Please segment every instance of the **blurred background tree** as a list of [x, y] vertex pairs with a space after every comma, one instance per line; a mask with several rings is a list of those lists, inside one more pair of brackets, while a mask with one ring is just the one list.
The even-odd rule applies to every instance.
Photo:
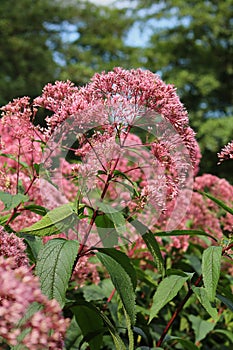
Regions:
[[143, 27], [147, 22], [150, 26], [151, 35], [145, 53], [144, 66], [153, 71], [158, 71], [166, 82], [174, 84], [178, 88], [178, 93], [189, 113], [191, 124], [197, 133], [197, 137], [202, 151], [201, 173], [208, 172], [221, 176], [232, 175], [232, 165], [216, 166], [217, 160], [216, 154], [222, 146], [233, 138], [233, 58], [233, 0], [226, 0], [222, 1], [214, 0], [199, 1], [193, 0], [167, 0], [163, 1], [139, 0], [137, 10]]
[[14, 97], [26, 95], [35, 96], [39, 94], [44, 84], [59, 77], [58, 72], [58, 65], [54, 60], [53, 51], [58, 50], [61, 45], [61, 39], [60, 34], [69, 11], [59, 8], [54, 1], [44, 0], [22, 0], [18, 1], [10, 0], [0, 0], [0, 11], [1, 15], [0, 20], [0, 104], [5, 104]]
[[91, 2], [84, 2], [76, 1], [80, 4], [76, 10], [77, 17], [76, 28], [76, 32], [73, 33], [74, 39], [71, 43], [64, 43], [63, 50], [63, 54], [61, 57], [63, 64], [61, 74], [61, 79], [70, 79], [76, 83], [81, 85], [88, 82], [90, 78], [97, 72], [108, 71], [118, 66], [129, 68], [142, 66], [142, 62], [139, 53], [140, 49], [126, 43], [126, 39], [129, 31], [136, 19], [128, 14], [127, 10], [115, 7], [96, 5]]
[[125, 11], [112, 7], [96, 5], [87, 1], [77, 0], [22, 0], [18, 1], [12, 0], [0, 0], [0, 7], [0, 91], [0, 105], [5, 104], [14, 97], [29, 95], [33, 97], [39, 95], [44, 85], [57, 79], [69, 79], [78, 84], [85, 84], [96, 71], [109, 70], [116, 66], [122, 66], [128, 68], [139, 66], [140, 59], [136, 53], [136, 48], [126, 45], [124, 40], [134, 19], [126, 15]]
[[[217, 153], [233, 136], [233, 112], [232, 108], [233, 90], [232, 46], [233, 40], [233, 0], [185, 0], [140, 0], [114, 1], [115, 5], [103, 6], [101, 1], [67, 0], [1, 0], [0, 5], [0, 104], [4, 104], [15, 97], [26, 95], [37, 96], [45, 84], [59, 79], [64, 80], [69, 79], [77, 84], [85, 84], [95, 72], [107, 71], [116, 66], [122, 66], [126, 68], [143, 67], [161, 75], [162, 79], [176, 86], [182, 101], [189, 112], [191, 123], [197, 133], [203, 156], [200, 173], [209, 172], [233, 181], [229, 162], [217, 167]], [[134, 41], [135, 28], [141, 28], [141, 40]]]

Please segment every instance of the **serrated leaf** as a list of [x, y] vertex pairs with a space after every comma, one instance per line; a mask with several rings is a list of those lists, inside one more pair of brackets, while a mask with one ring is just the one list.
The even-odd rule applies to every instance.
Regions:
[[143, 224], [138, 220], [137, 219], [133, 219], [129, 221], [132, 226], [141, 234], [143, 239], [146, 244], [156, 263], [158, 268], [159, 272], [163, 274], [164, 272], [164, 263], [163, 259], [158, 243], [155, 238], [153, 233]]
[[0, 191], [0, 201], [2, 201], [5, 207], [4, 210], [11, 210], [15, 208], [20, 204], [28, 201], [29, 199], [29, 197], [20, 193], [13, 195], [9, 193], [2, 191]]
[[210, 301], [214, 301], [219, 278], [220, 274], [221, 261], [222, 251], [222, 247], [215, 246], [211, 246], [206, 249], [203, 254], [202, 259], [202, 268], [203, 280], [207, 295]]
[[44, 216], [43, 215], [42, 219], [32, 225], [21, 230], [21, 232], [26, 233], [28, 233], [36, 236], [40, 236], [40, 237], [52, 235], [62, 231], [69, 227], [71, 227], [71, 223], [74, 218], [76, 217], [72, 208], [72, 204], [68, 203], [54, 209], [50, 211]]
[[55, 298], [60, 304], [62, 308], [65, 303], [65, 296], [68, 285], [69, 280], [71, 276], [73, 264], [77, 255], [79, 245], [77, 241], [61, 239], [53, 239], [49, 241], [45, 244], [44, 248], [39, 251], [36, 267], [36, 274], [39, 276], [41, 287], [43, 294], [47, 295], [49, 299]]
[[123, 307], [125, 317], [126, 325], [128, 332], [128, 336], [129, 342], [128, 349], [130, 350], [134, 350], [134, 336], [132, 327], [131, 320], [124, 306]]
[[132, 286], [133, 284], [133, 289], [135, 290], [137, 283], [136, 271], [135, 270], [131, 262], [129, 257], [124, 253], [114, 248], [98, 248], [97, 250], [100, 252], [105, 254], [111, 257], [115, 260], [122, 266], [129, 276], [131, 280]]
[[194, 293], [198, 299], [199, 301], [209, 314], [216, 322], [218, 319], [218, 313], [217, 309], [212, 306], [208, 298], [206, 290], [202, 287], [198, 287], [192, 286], [192, 289]]
[[204, 192], [200, 191], [197, 191], [201, 194], [207, 197], [217, 204], [219, 206], [225, 210], [226, 211], [233, 215], [233, 208], [231, 208], [228, 206], [222, 201], [213, 196], [209, 193]]
[[195, 342], [199, 342], [205, 338], [209, 332], [213, 330], [215, 326], [215, 323], [212, 323], [208, 321], [203, 320], [202, 318], [198, 316], [190, 315], [188, 317], [192, 324], [192, 327], [194, 331], [195, 335]]
[[[110, 275], [112, 281], [119, 295], [127, 313], [129, 315], [132, 325], [135, 323], [136, 312], [135, 311], [135, 298], [136, 298], [134, 289], [135, 289], [134, 275], [131, 274], [131, 270], [135, 272], [133, 268], [130, 264], [126, 267], [125, 262], [127, 260], [127, 256], [120, 252], [113, 249], [98, 249], [98, 253], [96, 254], [101, 263], [105, 266]], [[119, 258], [120, 255], [122, 258], [122, 262]]]
[[169, 302], [175, 297], [183, 286], [186, 281], [188, 280], [189, 276], [184, 277], [182, 276], [172, 275], [163, 279], [160, 283], [154, 295], [153, 299], [153, 303], [150, 312], [150, 317], [149, 321], [150, 323], [152, 319], [157, 316], [158, 312]]

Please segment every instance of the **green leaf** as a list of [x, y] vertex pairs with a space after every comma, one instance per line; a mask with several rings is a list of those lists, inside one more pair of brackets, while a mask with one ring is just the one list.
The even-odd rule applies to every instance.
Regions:
[[[107, 329], [106, 327], [102, 327], [97, 330], [93, 331], [91, 331], [85, 335], [79, 345], [79, 348], [77, 349], [81, 350], [83, 344], [88, 343], [89, 343], [89, 345], [93, 343], [94, 346], [93, 349], [96, 349], [97, 337], [98, 339], [100, 335], [102, 339], [103, 333], [106, 333]], [[101, 344], [102, 342], [102, 340], [101, 339]]]
[[99, 285], [92, 284], [90, 285], [85, 286], [81, 289], [83, 289], [83, 293], [85, 300], [89, 302], [89, 301], [98, 300], [103, 300], [104, 297], [105, 299], [105, 295], [103, 291]]
[[62, 308], [65, 303], [65, 296], [68, 285], [69, 280], [71, 276], [73, 264], [77, 255], [79, 245], [77, 241], [72, 240], [58, 239], [52, 239], [45, 244], [44, 248], [41, 249], [38, 256], [36, 267], [36, 273], [39, 277], [41, 285], [41, 289], [44, 294], [48, 296], [49, 300], [55, 298], [60, 304]]
[[124, 237], [126, 232], [125, 221], [125, 219], [122, 213], [116, 209], [111, 206], [99, 201], [96, 203], [99, 209], [104, 212], [109, 219], [113, 222], [114, 227], [116, 231], [120, 237]]
[[164, 263], [160, 249], [158, 243], [155, 238], [153, 233], [143, 224], [138, 220], [137, 219], [133, 219], [129, 221], [134, 228], [141, 234], [143, 239], [152, 255], [157, 265], [157, 267], [160, 273], [164, 273]]
[[126, 323], [126, 325], [128, 332], [129, 345], [128, 348], [130, 350], [134, 350], [134, 337], [131, 321], [129, 316], [127, 312], [126, 311], [125, 307], [123, 307]]
[[29, 167], [29, 165], [27, 163], [20, 160], [16, 157], [11, 154], [1, 153], [0, 152], [0, 156], [2, 156], [6, 158], [12, 159], [13, 160], [17, 163], [21, 165], [26, 169], [30, 168]]
[[68, 350], [77, 350], [81, 340], [83, 336], [82, 337], [82, 332], [76, 320], [75, 315], [72, 319], [70, 324], [66, 332], [65, 343], [65, 349]]
[[96, 223], [98, 233], [102, 243], [104, 247], [112, 247], [118, 244], [118, 235], [113, 222], [106, 214], [102, 214], [104, 215], [98, 215], [95, 220], [95, 225]]
[[109, 256], [118, 262], [124, 269], [130, 277], [133, 288], [135, 290], [137, 283], [137, 279], [136, 272], [128, 256], [124, 253], [116, 249], [112, 248], [98, 248], [97, 250], [101, 253], [103, 253]]
[[[75, 315], [79, 312], [79, 306], [84, 306], [89, 309], [92, 310], [92, 314], [94, 313], [99, 315], [102, 319], [104, 323], [109, 331], [113, 339], [116, 349], [117, 350], [126, 350], [126, 348], [123, 342], [120, 337], [115, 328], [111, 322], [105, 314], [98, 309], [92, 304], [85, 301], [79, 301], [75, 303], [79, 305], [71, 309], [74, 311]], [[85, 319], [83, 327], [87, 327], [89, 326], [85, 324]], [[79, 321], [82, 322], [82, 319]], [[101, 327], [102, 329], [102, 325], [101, 323]], [[89, 321], [92, 322], [92, 320]], [[96, 327], [96, 325], [93, 326]]]
[[23, 207], [27, 210], [31, 210], [30, 211], [42, 216], [45, 216], [47, 214], [48, 210], [42, 206], [33, 204], [29, 205], [27, 205]]
[[175, 339], [183, 348], [183, 349], [190, 350], [199, 350], [199, 348], [194, 344], [190, 341], [189, 340], [177, 337], [173, 337], [167, 342], [174, 342]]
[[[112, 282], [120, 296], [122, 302], [128, 315], [129, 315], [132, 325], [135, 323], [136, 314], [135, 309], [135, 291], [136, 281], [135, 272], [126, 255], [114, 249], [106, 249], [102, 248], [98, 249], [98, 253], [96, 254], [101, 263], [105, 266], [110, 275]], [[126, 261], [129, 261], [127, 266]]]
[[210, 301], [214, 301], [219, 278], [220, 274], [221, 261], [222, 251], [222, 247], [212, 246], [206, 249], [203, 254], [202, 259], [202, 268], [203, 280], [207, 295]]
[[166, 274], [167, 276], [174, 275], [185, 277], [189, 276], [190, 280], [192, 278], [194, 273], [186, 273], [181, 270], [177, 269], [167, 269]]
[[142, 236], [142, 237], [152, 255], [157, 265], [158, 271], [163, 274], [164, 274], [164, 263], [160, 249], [158, 242], [157, 243], [156, 239], [151, 231], [149, 231]]
[[104, 313], [101, 313], [101, 316], [107, 327], [113, 339], [116, 349], [117, 350], [126, 350], [125, 344], [124, 343], [109, 319], [108, 318]]
[[3, 226], [5, 225], [9, 218], [10, 218], [11, 214], [6, 214], [8, 215], [1, 216], [0, 219], [0, 225]]
[[206, 290], [202, 287], [198, 287], [192, 286], [192, 289], [194, 293], [198, 299], [199, 301], [209, 314], [216, 322], [218, 319], [218, 314], [217, 309], [212, 306], [208, 298]]
[[42, 219], [32, 225], [21, 230], [21, 232], [29, 233], [36, 236], [40, 236], [40, 237], [52, 235], [62, 231], [71, 226], [72, 221], [74, 220], [76, 216], [75, 216], [74, 212], [70, 203], [68, 203], [54, 209], [50, 211], [44, 216], [43, 215]]
[[24, 238], [24, 240], [27, 244], [28, 245], [28, 249], [29, 253], [28, 252], [29, 257], [33, 263], [35, 263], [37, 259], [39, 252], [44, 246], [43, 247], [42, 239], [38, 237], [29, 235], [22, 233], [24, 234], [20, 234], [20, 237]]
[[35, 168], [36, 174], [38, 177], [40, 173], [40, 168], [41, 164], [39, 163], [34, 163], [33, 166], [34, 170]]
[[223, 302], [233, 313], [233, 300], [232, 296], [231, 298], [221, 295], [217, 293], [216, 296], [221, 302]]
[[153, 299], [153, 303], [150, 312], [150, 317], [149, 321], [150, 323], [152, 319], [157, 316], [158, 312], [169, 302], [175, 297], [189, 277], [190, 276], [182, 277], [184, 276], [174, 275], [170, 275], [161, 281], [154, 295]]
[[2, 201], [5, 207], [4, 210], [11, 210], [15, 208], [20, 204], [28, 201], [29, 199], [29, 197], [20, 193], [16, 194], [17, 195], [13, 195], [11, 194], [6, 192], [0, 191], [0, 201]]
[[[72, 311], [73, 311], [77, 322], [81, 330], [84, 337], [84, 341], [88, 341], [91, 350], [98, 350], [102, 347], [103, 329], [104, 323], [99, 311], [93, 306], [89, 303], [83, 302], [76, 306], [72, 307]], [[80, 349], [83, 342], [81, 342], [78, 349]], [[89, 339], [89, 334], [91, 336]]]
[[207, 197], [217, 204], [219, 206], [222, 208], [226, 211], [233, 215], [233, 208], [231, 208], [228, 206], [222, 201], [216, 198], [210, 194], [205, 192], [199, 191], [198, 192]]
[[139, 196], [139, 194], [137, 190], [137, 184], [133, 181], [124, 173], [118, 170], [116, 170], [113, 172], [114, 176], [119, 177], [117, 176], [124, 178], [131, 183], [132, 187], [125, 183], [121, 183], [122, 185], [126, 187], [129, 191], [137, 196]]
[[232, 344], [233, 342], [233, 333], [230, 331], [222, 329], [216, 329], [213, 331], [213, 333], [217, 333], [222, 334], [227, 337], [230, 341]]
[[193, 230], [189, 229], [191, 230], [180, 230], [166, 231], [156, 232], [155, 236], [163, 237], [178, 236], [188, 235], [191, 236], [204, 236], [209, 237], [215, 241], [217, 242], [218, 240], [213, 236], [206, 232], [202, 230]]
[[198, 316], [190, 315], [188, 317], [192, 324], [192, 327], [194, 331], [195, 335], [195, 342], [199, 342], [205, 338], [209, 332], [213, 330], [215, 326], [215, 323], [203, 320], [202, 318]]
[[145, 346], [141, 346], [143, 347], [137, 347], [136, 350], [164, 350], [164, 348], [158, 347], [154, 348], [153, 346], [153, 348]]
[[109, 279], [105, 279], [101, 281], [98, 285], [93, 284], [89, 285], [84, 285], [86, 286], [82, 287], [83, 294], [86, 301], [101, 300], [102, 300], [109, 297], [112, 292], [114, 288], [114, 287], [110, 278]]

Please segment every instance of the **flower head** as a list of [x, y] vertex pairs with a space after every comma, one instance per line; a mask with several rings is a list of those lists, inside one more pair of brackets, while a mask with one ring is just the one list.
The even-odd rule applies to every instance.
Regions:
[[227, 144], [227, 145], [222, 148], [221, 152], [217, 154], [219, 159], [219, 163], [217, 164], [219, 164], [225, 160], [229, 159], [233, 159], [233, 139], [232, 141]]

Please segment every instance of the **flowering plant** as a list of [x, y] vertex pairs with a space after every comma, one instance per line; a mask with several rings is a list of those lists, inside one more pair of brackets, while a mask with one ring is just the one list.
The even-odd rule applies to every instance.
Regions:
[[[188, 116], [173, 87], [162, 82], [159, 77], [148, 71], [116, 68], [112, 72], [96, 74], [86, 87], [77, 88], [70, 81], [46, 85], [41, 95], [32, 101], [27, 97], [17, 99], [2, 108], [0, 155], [1, 246], [0, 251], [1, 284], [0, 289], [0, 342], [13, 349], [110, 349], [114, 343], [116, 350], [145, 349], [146, 346], [169, 349], [177, 345], [186, 348], [191, 341], [178, 333], [174, 336], [167, 336], [171, 327], [177, 320], [186, 303], [193, 298], [203, 306], [212, 321], [202, 319], [194, 315], [185, 316], [185, 321], [192, 325], [195, 335], [193, 349], [212, 331], [221, 317], [223, 304], [231, 308], [233, 304], [229, 288], [224, 285], [230, 277], [231, 265], [230, 259], [223, 262], [229, 274], [220, 278], [221, 260], [230, 255], [233, 218], [232, 200], [233, 188], [228, 182], [209, 175], [197, 177], [200, 152], [193, 130], [189, 126]], [[221, 161], [232, 151], [229, 145], [219, 155]], [[175, 298], [181, 300], [176, 309], [170, 302]], [[39, 120], [41, 109], [45, 115], [44, 121]], [[200, 321], [204, 330], [198, 333]], [[170, 305], [174, 312], [169, 319]]]

